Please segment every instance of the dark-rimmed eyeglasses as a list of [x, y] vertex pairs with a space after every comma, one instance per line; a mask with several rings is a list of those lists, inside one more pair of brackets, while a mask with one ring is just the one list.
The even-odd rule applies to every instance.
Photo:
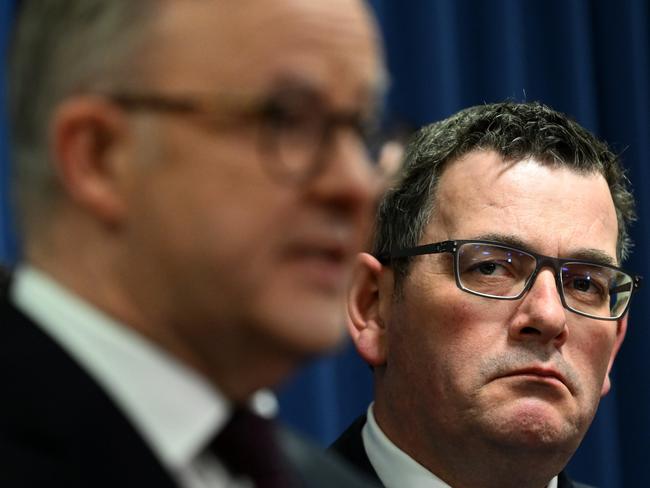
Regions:
[[292, 183], [304, 183], [319, 174], [325, 165], [334, 135], [341, 129], [350, 130], [359, 139], [360, 145], [366, 152], [365, 157], [368, 164], [378, 169], [377, 160], [383, 144], [377, 116], [353, 111], [328, 111], [319, 97], [308, 90], [279, 90], [265, 99], [230, 96], [188, 96], [118, 92], [105, 95], [113, 102], [129, 111], [144, 110], [204, 116], [208, 122], [217, 126], [242, 123], [254, 123], [259, 129], [259, 148], [266, 169], [280, 181]]
[[381, 262], [387, 263], [392, 260], [428, 254], [453, 253], [453, 264], [456, 283], [461, 290], [476, 295], [493, 299], [514, 300], [522, 298], [533, 285], [541, 269], [547, 267], [553, 270], [561, 302], [566, 309], [583, 316], [605, 320], [616, 320], [622, 317], [628, 310], [633, 292], [641, 286], [642, 278], [612, 265], [582, 260], [549, 257], [491, 241], [473, 240], [452, 240], [403, 249], [376, 256]]

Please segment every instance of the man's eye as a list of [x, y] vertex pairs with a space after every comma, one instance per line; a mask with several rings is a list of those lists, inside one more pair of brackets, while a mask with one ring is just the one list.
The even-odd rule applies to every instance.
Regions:
[[605, 295], [605, 288], [599, 283], [593, 280], [588, 277], [577, 277], [572, 279], [572, 286], [574, 290], [584, 293], [590, 294]]
[[586, 292], [590, 290], [591, 284], [588, 279], [576, 279], [573, 281], [574, 287], [576, 290]]
[[267, 121], [273, 124], [285, 127], [304, 125], [309, 118], [309, 116], [303, 111], [296, 110], [296, 107], [286, 107], [279, 105], [273, 105], [273, 104], [268, 107], [264, 114]]
[[511, 274], [511, 270], [508, 269], [506, 265], [493, 261], [486, 261], [477, 263], [468, 270], [470, 272], [477, 273], [481, 275], [488, 276], [503, 276]]
[[495, 263], [491, 262], [486, 262], [488, 263], [483, 263], [479, 265], [477, 269], [483, 274], [487, 275], [491, 275], [495, 273], [497, 266]]

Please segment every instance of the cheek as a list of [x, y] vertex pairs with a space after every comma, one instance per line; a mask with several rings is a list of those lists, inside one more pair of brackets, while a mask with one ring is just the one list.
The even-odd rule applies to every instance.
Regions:
[[400, 369], [411, 375], [422, 375], [425, 371], [427, 388], [438, 390], [438, 394], [446, 395], [455, 390], [472, 388], [476, 386], [480, 360], [498, 340], [497, 336], [504, 335], [503, 326], [492, 320], [488, 315], [489, 309], [452, 285], [444, 294], [440, 288], [420, 294], [404, 295], [409, 304], [399, 308], [394, 326], [389, 329], [389, 362], [398, 363]]
[[569, 360], [573, 362], [583, 384], [593, 396], [599, 397], [616, 338], [616, 324], [612, 323], [594, 324], [590, 323], [587, 324], [577, 324], [572, 327], [570, 341], [567, 345]]
[[[247, 262], [263, 252], [273, 242], [281, 227], [291, 218], [287, 209], [291, 207], [291, 196], [273, 187], [261, 178], [255, 178], [246, 171], [238, 172], [229, 166], [219, 167], [220, 161], [181, 161], [150, 181], [149, 215], [142, 216], [151, 220], [152, 231], [162, 233], [161, 238], [199, 253], [208, 255], [223, 254], [224, 261], [242, 262], [242, 257]], [[241, 165], [251, 165], [251, 161], [241, 161]]]
[[507, 342], [507, 330], [505, 323], [507, 316], [507, 312], [501, 309], [501, 303], [467, 295], [456, 301], [450, 301], [445, 313], [448, 326], [448, 333], [445, 346], [447, 360], [440, 365], [442, 375], [447, 381], [447, 389], [462, 392], [461, 399], [467, 400], [484, 385], [483, 371], [486, 358], [490, 358], [498, 354]]
[[443, 344], [449, 355], [464, 357], [469, 361], [474, 357], [486, 355], [490, 348], [498, 347], [503, 338], [507, 338], [507, 330], [506, 323], [512, 308], [512, 302], [493, 300], [475, 296], [454, 288], [444, 295], [440, 295], [423, 314], [436, 323], [440, 332], [430, 340]]
[[[170, 214], [168, 224], [174, 224], [179, 239], [200, 237], [210, 246], [217, 246], [227, 249], [229, 245], [250, 250], [258, 246], [275, 226], [281, 225], [291, 217], [285, 214], [294, 196], [268, 177], [263, 166], [254, 136], [248, 133], [214, 133], [203, 130], [196, 130], [196, 126], [188, 124], [168, 126], [164, 132], [160, 160], [155, 162], [155, 168], [141, 186], [153, 186], [152, 192], [160, 199], [156, 203], [160, 211]], [[183, 231], [192, 233], [183, 237]]]
[[129, 223], [129, 250], [138, 266], [153, 270], [160, 284], [175, 301], [186, 300], [188, 308], [216, 311], [223, 315], [236, 306], [247, 307], [246, 301], [250, 301], [272, 277], [274, 263], [280, 238], [278, 231], [286, 232], [287, 206], [277, 194], [263, 196], [258, 184], [240, 185], [233, 181], [228, 185], [213, 175], [202, 178], [202, 172], [191, 167], [158, 173], [148, 180], [150, 184], [133, 196], [131, 219]]

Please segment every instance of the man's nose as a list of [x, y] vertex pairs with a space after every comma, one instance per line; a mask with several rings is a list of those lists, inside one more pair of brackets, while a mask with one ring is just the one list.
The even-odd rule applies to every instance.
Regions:
[[370, 218], [369, 211], [377, 201], [383, 188], [379, 175], [369, 157], [368, 152], [363, 142], [356, 132], [348, 128], [339, 128], [332, 133], [328, 144], [322, 156], [324, 160], [323, 169], [309, 184], [309, 191], [313, 198], [317, 199], [339, 208], [343, 211], [363, 214], [363, 218]]
[[547, 343], [551, 342], [558, 346], [562, 345], [567, 339], [568, 331], [566, 324], [566, 310], [563, 306], [553, 271], [549, 269], [543, 269], [537, 275], [535, 281], [519, 305], [509, 327], [509, 335], [511, 339], [518, 341], [534, 341], [542, 343]]

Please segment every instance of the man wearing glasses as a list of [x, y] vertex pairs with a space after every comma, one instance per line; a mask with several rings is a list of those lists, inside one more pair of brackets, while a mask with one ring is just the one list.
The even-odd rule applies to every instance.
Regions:
[[368, 152], [376, 106], [385, 84], [378, 35], [366, 7], [360, 0], [235, 0], [171, 1], [153, 0], [23, 0], [11, 54], [11, 93], [15, 188], [24, 240], [24, 258], [0, 293], [0, 485], [4, 487], [227, 487], [362, 486], [347, 470], [269, 424], [249, 409], [251, 395], [261, 388], [276, 385], [305, 360], [337, 344], [344, 335], [346, 289], [356, 253], [362, 248], [382, 179]]
[[389, 487], [520, 488], [563, 488], [577, 486], [562, 471], [584, 436], [602, 396], [610, 390], [609, 371], [625, 334], [631, 298], [641, 279], [619, 267], [630, 249], [627, 228], [634, 216], [633, 201], [617, 157], [583, 128], [541, 104], [506, 103], [473, 107], [421, 130], [408, 147], [403, 178], [387, 195], [379, 208], [373, 254], [361, 254], [349, 297], [350, 331], [359, 353], [374, 369], [375, 401], [332, 447]]

